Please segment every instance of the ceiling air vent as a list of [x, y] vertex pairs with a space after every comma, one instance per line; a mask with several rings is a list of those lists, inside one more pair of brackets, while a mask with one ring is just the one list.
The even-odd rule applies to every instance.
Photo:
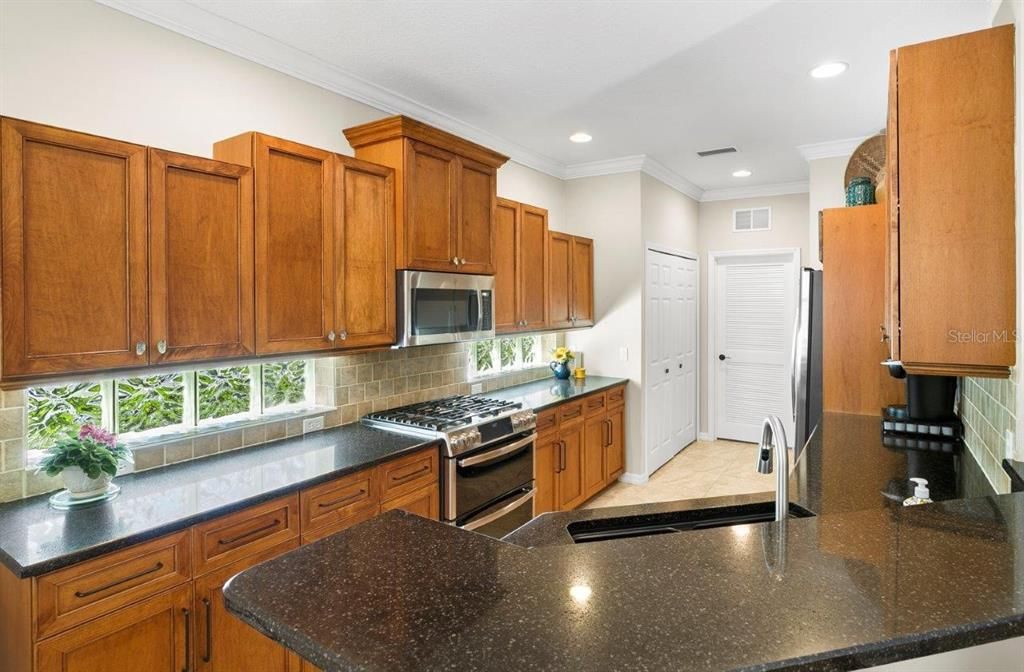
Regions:
[[738, 209], [733, 211], [733, 232], [767, 231], [771, 229], [771, 207], [759, 207], [761, 208]]
[[700, 151], [697, 152], [698, 156], [703, 157], [713, 156], [721, 154], [734, 153], [738, 151], [735, 147], [725, 147], [713, 149]]

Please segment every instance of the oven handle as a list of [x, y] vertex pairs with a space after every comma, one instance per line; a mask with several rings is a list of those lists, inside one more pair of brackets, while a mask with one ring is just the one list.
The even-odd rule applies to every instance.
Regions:
[[536, 489], [532, 488], [522, 496], [494, 511], [478, 519], [469, 521], [460, 527], [466, 530], [473, 530], [492, 522], [502, 517], [528, 501], [533, 499], [536, 493]]
[[466, 467], [477, 466], [489, 463], [516, 451], [533, 442], [537, 439], [535, 433], [520, 440], [497, 449], [462, 459], [457, 460], [457, 467]]

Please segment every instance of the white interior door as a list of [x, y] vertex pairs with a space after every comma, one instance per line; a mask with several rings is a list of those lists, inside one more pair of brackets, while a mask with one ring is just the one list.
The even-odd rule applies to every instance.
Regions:
[[759, 441], [763, 418], [776, 414], [783, 422], [790, 442], [795, 434], [791, 405], [790, 382], [793, 331], [797, 301], [797, 260], [789, 252], [779, 254], [720, 256], [716, 258], [715, 279], [715, 336], [712, 355], [716, 367], [715, 398], [715, 434], [721, 438], [754, 442]]
[[697, 287], [698, 265], [696, 260], [650, 250], [646, 254], [645, 372], [646, 404], [645, 413], [647, 453], [647, 474], [651, 474], [696, 438], [697, 352]]

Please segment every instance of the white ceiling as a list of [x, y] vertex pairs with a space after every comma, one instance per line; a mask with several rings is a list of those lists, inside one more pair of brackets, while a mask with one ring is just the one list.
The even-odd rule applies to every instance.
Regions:
[[[691, 181], [700, 191], [799, 182], [807, 179], [807, 165], [796, 146], [870, 135], [885, 124], [889, 48], [990, 26], [991, 0], [768, 1], [540, 0], [263, 0], [257, 3], [234, 0], [100, 0], [138, 16], [394, 112], [403, 112], [492, 146], [523, 163], [560, 176], [589, 172], [576, 164], [647, 155], [647, 163], [684, 186]], [[832, 80], [813, 80], [808, 69], [828, 59], [850, 62], [850, 71]], [[727, 145], [739, 147], [739, 153], [700, 160], [694, 152]], [[583, 146], [568, 142], [568, 136], [579, 129], [593, 134], [594, 141]], [[729, 173], [747, 167], [754, 175], [741, 181]]]

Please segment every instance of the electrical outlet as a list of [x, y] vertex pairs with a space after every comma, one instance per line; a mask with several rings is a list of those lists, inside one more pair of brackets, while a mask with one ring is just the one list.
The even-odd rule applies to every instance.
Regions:
[[481, 383], [476, 383], [471, 385], [471, 393], [474, 394], [478, 394], [482, 393], [482, 389], [483, 387]]
[[624, 362], [628, 361], [629, 355], [627, 346], [621, 346], [619, 349], [619, 359]]
[[324, 420], [323, 416], [314, 417], [303, 419], [303, 434], [324, 429]]

